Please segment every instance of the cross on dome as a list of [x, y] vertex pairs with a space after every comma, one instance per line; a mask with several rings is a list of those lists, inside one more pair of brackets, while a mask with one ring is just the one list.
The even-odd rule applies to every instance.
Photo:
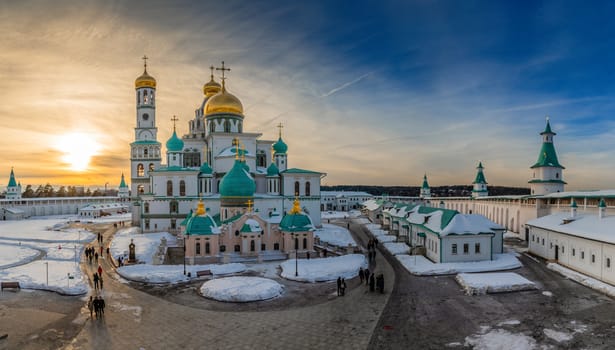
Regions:
[[282, 123], [281, 122], [275, 127], [279, 128], [279, 136], [281, 139], [282, 132], [282, 128], [284, 127]]
[[221, 61], [222, 67], [217, 67], [214, 69], [221, 71], [222, 73], [221, 82], [222, 80], [222, 90], [225, 91], [225, 79], [226, 79], [225, 75], [225, 71], [229, 71], [230, 73], [231, 69], [229, 68], [225, 68], [225, 64], [223, 60], [222, 63]]
[[210, 75], [212, 81], [213, 79], [213, 75], [215, 67], [213, 65], [209, 67], [210, 69], [211, 73]]
[[172, 122], [173, 120], [174, 133], [176, 130], [176, 121], [180, 120], [174, 115], [173, 116], [171, 119]]
[[147, 60], [148, 58], [145, 54], [142, 58], [144, 62], [144, 68], [146, 71], [147, 65]]

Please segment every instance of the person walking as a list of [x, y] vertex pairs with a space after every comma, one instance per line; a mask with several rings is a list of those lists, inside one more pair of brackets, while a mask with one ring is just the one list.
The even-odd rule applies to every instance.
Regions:
[[341, 292], [341, 286], [342, 282], [341, 277], [338, 277], [337, 282], [337, 296], [340, 296]]
[[100, 298], [100, 311], [103, 316], [104, 316], [105, 302], [101, 295], [99, 298]]
[[375, 289], [375, 278], [374, 273], [371, 273], [370, 278], [369, 284], [370, 288], [370, 290], [372, 293]]
[[370, 272], [368, 268], [367, 267], [364, 271], [365, 284], [367, 287], [369, 280]]
[[110, 257], [110, 248], [109, 245], [106, 249], [107, 257]]
[[93, 300], [93, 296], [90, 296], [89, 300], [87, 304], [87, 306], [90, 312], [90, 317], [92, 320], [93, 316], [94, 305]]
[[98, 295], [94, 300], [93, 302], [94, 306], [95, 313], [97, 318], [101, 317], [100, 316], [100, 301]]
[[377, 278], [377, 287], [381, 294], [383, 293], [384, 287], [384, 278], [383, 274], [379, 274]]
[[99, 263], [97, 271], [99, 276], [103, 276], [102, 275], [103, 270], [101, 265]]
[[341, 295], [344, 296], [345, 294], [346, 285], [345, 280], [343, 277], [341, 280]]
[[[103, 257], [103, 247], [101, 244], [99, 251], [100, 249], [100, 256]], [[101, 243], [102, 245], [102, 242]]]
[[362, 267], [360, 267], [358, 274], [359, 274], [360, 282], [363, 283], [364, 279], [364, 271]]
[[95, 290], [98, 290], [98, 287], [99, 277], [97, 273], [94, 273], [93, 276], [93, 278]]
[[97, 264], [98, 262], [98, 253], [96, 252], [94, 253], [95, 261]]
[[103, 287], [103, 279], [102, 275], [99, 275], [99, 282], [100, 288], [102, 291]]

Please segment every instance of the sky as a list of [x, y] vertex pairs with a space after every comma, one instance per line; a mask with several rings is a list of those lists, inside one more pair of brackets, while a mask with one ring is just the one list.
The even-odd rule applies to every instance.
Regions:
[[148, 72], [157, 79], [157, 111], [158, 139], [164, 144], [172, 132], [171, 116], [178, 115], [178, 134], [184, 134], [203, 98], [202, 85], [209, 80], [209, 67], [224, 61], [229, 68], [227, 89], [242, 100], [245, 114], [244, 130], [263, 133], [263, 139], [277, 139], [277, 123], [284, 123], [283, 138], [288, 145], [289, 166], [328, 173], [321, 184], [420, 185], [426, 172], [431, 186], [472, 183], [478, 162], [482, 160], [489, 185], [526, 187], [538, 155], [546, 116], [550, 118], [560, 163], [566, 167], [563, 176], [569, 190], [615, 188], [614, 120], [615, 26], [609, 15], [615, 12], [615, 3], [604, 2], [518, 1], [322, 1], [300, 2], [270, 1], [38, 1], [0, 2], [0, 155], [0, 187], [6, 186], [12, 166], [21, 185], [50, 183], [56, 185], [118, 186], [122, 172], [129, 174], [129, 144], [133, 140], [136, 121], [134, 81], [143, 71], [142, 55], [148, 55]]

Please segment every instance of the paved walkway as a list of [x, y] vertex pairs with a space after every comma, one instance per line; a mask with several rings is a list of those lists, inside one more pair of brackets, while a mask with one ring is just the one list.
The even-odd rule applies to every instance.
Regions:
[[[105, 282], [103, 295], [107, 305], [104, 318], [89, 320], [76, 338], [65, 349], [208, 349], [294, 349], [328, 349], [332, 348], [363, 349], [367, 348], [375, 326], [390, 294], [369, 293], [363, 285], [354, 289], [359, 283], [358, 277], [348, 282], [350, 289], [346, 296], [313, 306], [291, 308], [281, 311], [245, 312], [223, 312], [206, 310], [175, 304], [129, 287], [115, 279], [115, 274], [107, 260], [102, 260]], [[382, 257], [378, 256], [375, 263], [379, 272], [385, 273], [385, 291], [391, 291], [394, 281], [394, 271]], [[110, 228], [105, 234], [105, 247], [115, 230]], [[84, 266], [84, 270], [91, 276], [95, 267]]]

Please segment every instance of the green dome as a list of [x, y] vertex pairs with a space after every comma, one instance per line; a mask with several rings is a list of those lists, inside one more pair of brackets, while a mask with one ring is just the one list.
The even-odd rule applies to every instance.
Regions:
[[275, 163], [271, 163], [271, 164], [267, 169], [267, 176], [278, 176], [279, 174], [279, 170]]
[[182, 151], [184, 146], [184, 142], [179, 138], [178, 138], [176, 133], [174, 129], [174, 131], [172, 136], [166, 143], [166, 147], [168, 152], [180, 152]]
[[276, 154], [284, 154], [286, 153], [288, 149], [287, 145], [283, 142], [282, 138], [280, 137], [277, 142], [273, 145], [273, 148]]
[[301, 213], [297, 213], [295, 214], [288, 214], [283, 217], [279, 225], [280, 229], [287, 232], [298, 232], [309, 231], [313, 229], [314, 227], [310, 218], [308, 215]]
[[233, 166], [230, 170], [221, 180], [219, 190], [221, 197], [252, 197], [256, 189], [256, 185], [254, 180], [250, 174], [245, 170], [244, 165], [240, 160], [236, 160]]
[[207, 162], [204, 162], [200, 168], [200, 173], [205, 174], [212, 174], [213, 172], [212, 168], [209, 166]]
[[186, 229], [185, 233], [188, 235], [201, 235], [216, 234], [216, 224], [212, 217], [208, 214], [202, 215], [193, 215], [193, 216], [187, 219], [186, 225]]

